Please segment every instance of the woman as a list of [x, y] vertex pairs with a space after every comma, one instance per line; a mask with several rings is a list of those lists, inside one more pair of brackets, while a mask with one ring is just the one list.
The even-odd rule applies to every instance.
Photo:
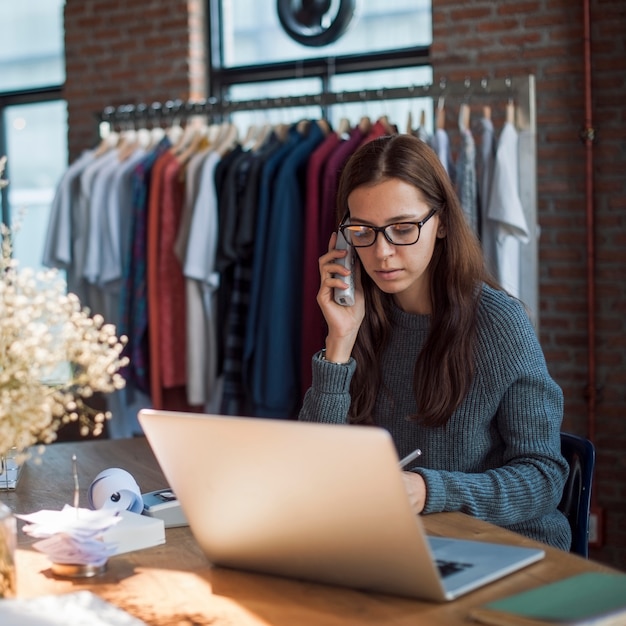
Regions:
[[343, 170], [338, 192], [338, 210], [344, 216], [340, 229], [358, 256], [355, 266], [356, 303], [349, 308], [335, 303], [332, 290], [348, 286], [341, 277], [350, 274], [338, 261], [347, 251], [335, 249], [337, 234], [331, 236], [328, 252], [319, 259], [321, 283], [317, 298], [328, 326], [325, 349], [313, 357], [313, 383], [305, 396], [299, 420], [376, 425], [391, 431], [400, 458], [419, 448], [423, 453], [402, 475], [415, 513], [461, 511], [569, 551], [572, 536], [567, 519], [557, 508], [569, 467], [560, 452], [560, 432], [563, 410], [562, 392], [550, 376], [534, 330], [521, 303], [504, 292], [485, 271], [480, 246], [469, 227], [453, 187], [435, 153], [423, 141], [405, 134], [376, 139], [360, 147]]

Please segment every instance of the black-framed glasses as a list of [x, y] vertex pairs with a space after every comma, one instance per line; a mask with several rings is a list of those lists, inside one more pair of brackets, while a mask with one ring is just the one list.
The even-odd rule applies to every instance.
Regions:
[[383, 234], [386, 240], [393, 245], [412, 245], [418, 242], [422, 228], [427, 221], [436, 213], [436, 209], [432, 209], [425, 218], [417, 222], [401, 222], [395, 223], [382, 227], [377, 227], [360, 224], [342, 224], [339, 228], [348, 244], [356, 248], [372, 246], [375, 242], [379, 232]]

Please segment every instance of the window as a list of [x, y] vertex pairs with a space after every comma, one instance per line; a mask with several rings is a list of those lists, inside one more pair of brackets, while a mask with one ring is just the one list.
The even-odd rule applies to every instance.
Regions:
[[[344, 34], [335, 42], [319, 47], [303, 45], [289, 37], [282, 27], [278, 16], [277, 0], [214, 0], [211, 5], [212, 60], [211, 82], [213, 95], [223, 101], [259, 100], [289, 96], [312, 96], [328, 91], [337, 93], [350, 91], [379, 90], [383, 93], [385, 88], [418, 86], [432, 83], [432, 69], [428, 63], [429, 46], [432, 42], [432, 9], [430, 0], [363, 0], [357, 1], [355, 15]], [[387, 100], [383, 97], [366, 101], [336, 104], [323, 111], [320, 105], [312, 105], [260, 110], [241, 110], [232, 114], [232, 120], [241, 128], [268, 122], [288, 122], [325, 115], [334, 127], [342, 117], [354, 121], [364, 114], [374, 118], [384, 114], [394, 123], [404, 126], [410, 113], [417, 127], [417, 119], [424, 119], [432, 126], [432, 98], [409, 98], [401, 100]], [[333, 0], [329, 12], [336, 11], [339, 0]], [[300, 6], [295, 0], [291, 5]]]
[[11, 221], [20, 224], [15, 238], [14, 253], [21, 267], [40, 268], [50, 211], [56, 186], [67, 166], [67, 135], [66, 131], [67, 107], [64, 101], [54, 101], [12, 106], [4, 110], [4, 125], [7, 137], [7, 153], [9, 157], [10, 184], [8, 188], [8, 203], [11, 209]]
[[63, 14], [64, 0], [22, 0], [14, 3], [5, 3], [2, 12], [2, 45], [0, 49], [0, 154], [8, 156], [7, 175], [11, 185], [2, 192], [2, 220], [9, 224], [19, 223], [20, 227], [15, 239], [14, 253], [21, 267], [40, 268], [46, 229], [55, 188], [67, 163], [67, 105], [60, 97], [62, 85], [65, 79]]
[[63, 35], [63, 12], [64, 0], [20, 0], [20, 2], [3, 3], [2, 14], [2, 30], [0, 52], [0, 93], [53, 85], [62, 84], [65, 78]]
[[362, 0], [356, 3], [355, 15], [343, 36], [335, 42], [321, 48], [303, 45], [290, 38], [280, 25], [275, 0], [222, 0], [221, 42], [223, 52], [222, 67], [229, 68], [240, 66], [266, 64], [305, 59], [322, 56], [333, 57], [378, 52], [431, 45], [432, 39], [431, 0]]

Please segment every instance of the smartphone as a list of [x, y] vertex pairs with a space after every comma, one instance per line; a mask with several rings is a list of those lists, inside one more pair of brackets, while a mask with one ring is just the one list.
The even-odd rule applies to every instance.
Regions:
[[350, 276], [345, 276], [335, 273], [335, 277], [339, 278], [349, 285], [346, 289], [334, 288], [334, 301], [343, 306], [353, 306], [355, 301], [354, 280], [354, 267], [355, 255], [353, 247], [348, 245], [341, 231], [337, 231], [337, 236], [336, 249], [345, 249], [348, 251], [346, 256], [335, 261], [343, 265], [351, 271]]

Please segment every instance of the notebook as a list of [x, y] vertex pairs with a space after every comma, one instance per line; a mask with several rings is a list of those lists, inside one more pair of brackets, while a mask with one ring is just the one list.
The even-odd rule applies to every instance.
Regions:
[[377, 427], [322, 424], [274, 419], [223, 416], [144, 409], [137, 416], [168, 483], [178, 499], [196, 540], [211, 563], [219, 566], [434, 601], [448, 601], [542, 559], [545, 554], [541, 549], [426, 536], [420, 518], [411, 511], [400, 471], [395, 447], [388, 431]]

